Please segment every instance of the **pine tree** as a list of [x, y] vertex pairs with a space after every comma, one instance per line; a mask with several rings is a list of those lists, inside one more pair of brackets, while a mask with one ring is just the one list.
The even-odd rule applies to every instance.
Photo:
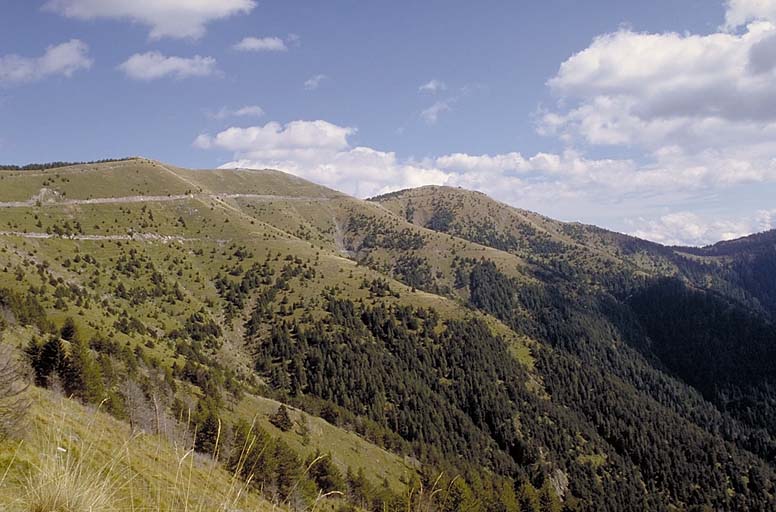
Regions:
[[509, 481], [505, 481], [501, 483], [499, 491], [498, 502], [499, 512], [520, 512], [520, 507], [514, 489], [513, 483]]
[[549, 480], [550, 479], [545, 479], [545, 481], [539, 492], [539, 499], [542, 512], [562, 512], [562, 505], [556, 493]]
[[197, 427], [195, 438], [195, 449], [202, 453], [213, 454], [217, 451], [217, 446], [220, 430], [220, 420], [218, 414], [217, 408], [211, 400], [207, 399], [199, 400], [195, 414], [195, 423]]
[[541, 512], [541, 507], [539, 497], [537, 491], [530, 482], [524, 482], [521, 486], [518, 495], [518, 504], [519, 502], [521, 512]]
[[316, 453], [307, 460], [305, 465], [310, 467], [309, 473], [310, 477], [316, 484], [319, 489], [325, 493], [337, 490], [342, 492], [345, 488], [345, 483], [341, 473], [332, 461], [331, 454], [325, 455], [321, 455], [320, 451], [316, 449]]
[[479, 511], [480, 509], [474, 497], [471, 489], [463, 478], [457, 477], [449, 484], [446, 496], [440, 510], [443, 512], [472, 512]]
[[33, 369], [35, 377], [35, 381], [37, 385], [43, 387], [47, 386], [49, 378], [53, 374], [60, 374], [64, 369], [66, 365], [65, 351], [61, 341], [58, 336], [53, 335], [44, 343], [40, 346], [36, 340], [32, 340], [26, 351]]
[[70, 355], [66, 369], [63, 376], [64, 385], [67, 392], [88, 403], [99, 403], [105, 396], [105, 392], [101, 370], [86, 343], [76, 337], [71, 346]]
[[293, 423], [288, 414], [287, 409], [285, 405], [281, 404], [277, 411], [271, 417], [270, 415], [269, 421], [275, 426], [281, 430], [285, 432], [289, 431], [293, 427]]
[[284, 442], [277, 440], [275, 444], [275, 448], [274, 457], [277, 465], [276, 470], [276, 480], [277, 490], [280, 496], [285, 499], [289, 496], [293, 487], [303, 476], [303, 469], [295, 451], [288, 447]]
[[60, 331], [60, 337], [67, 341], [74, 341], [78, 335], [77, 327], [73, 318], [68, 316], [65, 320], [63, 325]]
[[354, 502], [361, 508], [367, 508], [371, 500], [371, 491], [369, 483], [365, 476], [363, 468], [359, 468], [358, 473], [353, 473], [351, 468], [348, 467], [346, 478], [349, 487], [351, 499]]

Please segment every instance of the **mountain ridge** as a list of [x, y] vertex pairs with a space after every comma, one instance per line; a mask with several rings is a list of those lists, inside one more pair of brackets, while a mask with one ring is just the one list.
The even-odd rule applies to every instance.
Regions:
[[[492, 200], [484, 194], [447, 187], [423, 187], [360, 200], [279, 171], [188, 170], [142, 158], [33, 171], [0, 170], [0, 260], [0, 288], [10, 295], [0, 303], [14, 324], [28, 324], [25, 299], [45, 318], [32, 341], [6, 331], [5, 338], [36, 358], [73, 321], [101, 371], [110, 410], [120, 417], [128, 405], [119, 381], [137, 381], [145, 401], [169, 400], [164, 413], [173, 416], [189, 403], [202, 429], [215, 417], [237, 436], [254, 411], [268, 426], [273, 412], [261, 400], [277, 400], [294, 408], [291, 433], [266, 426], [296, 449], [305, 450], [303, 425], [326, 421], [336, 430], [315, 438], [321, 451], [344, 429], [395, 455], [389, 471], [393, 492], [408, 492], [418, 479], [429, 486], [440, 473], [462, 476], [460, 493], [478, 495], [480, 510], [509, 510], [502, 486], [523, 497], [533, 489], [569, 510], [664, 510], [698, 508], [769, 510], [774, 504], [776, 442], [774, 380], [763, 369], [776, 362], [773, 346], [776, 305], [774, 250], [761, 243], [756, 258], [688, 253], [585, 224], [563, 223]], [[367, 478], [379, 487], [378, 471], [357, 451], [334, 450], [339, 470], [368, 468]], [[167, 388], [149, 377], [169, 373]], [[77, 386], [75, 396], [88, 401]]]

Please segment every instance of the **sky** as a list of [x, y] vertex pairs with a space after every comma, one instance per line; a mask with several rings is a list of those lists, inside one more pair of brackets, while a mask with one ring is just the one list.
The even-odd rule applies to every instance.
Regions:
[[0, 0], [0, 163], [15, 164], [61, 160], [76, 161], [139, 155], [191, 168], [240, 167], [280, 169], [362, 198], [429, 183], [477, 189], [507, 203], [563, 220], [590, 223], [667, 244], [702, 245], [776, 227], [776, 0], [566, 0], [473, 2], [461, 0], [360, 1], [349, 0]]

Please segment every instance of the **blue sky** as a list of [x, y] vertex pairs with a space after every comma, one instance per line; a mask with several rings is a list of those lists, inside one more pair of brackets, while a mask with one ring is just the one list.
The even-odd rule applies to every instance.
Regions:
[[682, 0], [642, 2], [553, 0], [538, 2], [414, 1], [410, 2], [202, 0], [55, 0], [0, 2], [0, 146], [0, 161], [6, 164], [141, 155], [188, 167], [275, 167], [362, 197], [410, 186], [438, 184], [475, 188], [511, 204], [566, 220], [581, 220], [667, 243], [703, 244], [776, 226], [776, 218], [776, 50], [776, 0]]

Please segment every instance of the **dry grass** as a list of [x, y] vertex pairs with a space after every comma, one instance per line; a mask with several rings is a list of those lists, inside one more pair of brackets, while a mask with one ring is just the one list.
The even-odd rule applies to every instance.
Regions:
[[105, 472], [91, 470], [80, 457], [65, 453], [47, 453], [43, 462], [28, 478], [26, 487], [27, 491], [25, 498], [27, 511], [32, 512], [100, 512], [114, 510], [114, 499], [117, 491], [116, 484], [110, 474], [110, 468], [105, 468]]
[[115, 511], [142, 512], [185, 511], [189, 512], [249, 510], [254, 511], [284, 510], [283, 506], [273, 506], [254, 493], [248, 492], [249, 482], [245, 482], [235, 474], [228, 474], [213, 457], [197, 454], [189, 447], [171, 445], [161, 437], [141, 434], [130, 436], [125, 425], [99, 411], [91, 411], [68, 399], [54, 397], [47, 391], [34, 389], [38, 399], [33, 408], [33, 422], [35, 426], [21, 442], [0, 444], [0, 512], [92, 512]]

